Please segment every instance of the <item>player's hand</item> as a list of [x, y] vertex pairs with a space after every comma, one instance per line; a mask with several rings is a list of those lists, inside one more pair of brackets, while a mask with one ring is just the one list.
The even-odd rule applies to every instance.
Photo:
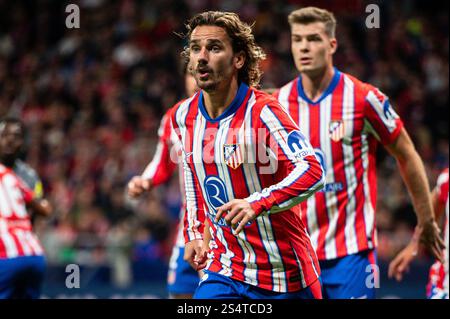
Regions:
[[388, 278], [395, 278], [399, 283], [403, 278], [404, 273], [409, 271], [409, 266], [412, 260], [418, 255], [419, 245], [418, 240], [413, 239], [395, 258], [390, 262], [388, 270]]
[[202, 239], [197, 239], [189, 242], [185, 244], [184, 260], [190, 264], [192, 268], [198, 271], [206, 267], [207, 259], [207, 254], [208, 250], [205, 247]]
[[150, 180], [142, 178], [141, 176], [134, 176], [130, 181], [128, 184], [127, 191], [129, 196], [133, 198], [136, 198], [146, 191], [149, 191], [151, 187], [151, 183]]
[[223, 214], [227, 214], [224, 218], [225, 222], [234, 229], [235, 235], [239, 234], [243, 229], [248, 222], [252, 222], [257, 216], [253, 209], [251, 208], [250, 203], [245, 200], [241, 199], [235, 199], [221, 206], [218, 210], [215, 219], [218, 223]]
[[440, 235], [440, 230], [435, 220], [431, 220], [424, 223], [419, 224], [416, 228], [416, 233], [418, 231], [420, 244], [422, 244], [436, 259], [442, 263], [444, 262], [443, 255], [443, 251], [445, 248], [445, 244], [443, 240]]

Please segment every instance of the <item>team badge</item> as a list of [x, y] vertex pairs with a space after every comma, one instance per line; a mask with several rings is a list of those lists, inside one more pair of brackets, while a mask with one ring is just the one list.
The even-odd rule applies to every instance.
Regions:
[[233, 169], [237, 169], [243, 162], [243, 157], [242, 150], [239, 144], [225, 144], [224, 147], [224, 160], [227, 165]]
[[333, 141], [337, 142], [341, 140], [344, 136], [345, 132], [345, 128], [344, 123], [342, 120], [332, 120], [329, 125], [329, 131], [330, 137]]

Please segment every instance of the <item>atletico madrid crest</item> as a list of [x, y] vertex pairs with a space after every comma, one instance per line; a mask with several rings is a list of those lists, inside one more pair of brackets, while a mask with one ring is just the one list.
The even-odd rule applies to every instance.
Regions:
[[344, 136], [345, 132], [345, 128], [344, 123], [342, 120], [332, 120], [329, 125], [329, 131], [330, 137], [333, 141], [337, 142], [341, 140]]
[[242, 150], [239, 144], [225, 144], [224, 147], [224, 160], [227, 165], [233, 169], [237, 169], [243, 162], [243, 157]]

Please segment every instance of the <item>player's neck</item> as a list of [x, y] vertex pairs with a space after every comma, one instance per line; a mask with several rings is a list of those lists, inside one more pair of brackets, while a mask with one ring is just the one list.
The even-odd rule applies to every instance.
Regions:
[[220, 116], [227, 108], [231, 103], [235, 97], [237, 93], [238, 89], [238, 84], [237, 80], [233, 79], [230, 84], [220, 83], [220, 89], [208, 92], [203, 91], [204, 103], [206, 110], [211, 118], [216, 118]]
[[314, 101], [319, 98], [328, 87], [333, 78], [335, 72], [333, 67], [329, 66], [323, 70], [323, 71], [313, 75], [309, 74], [302, 74], [301, 78], [303, 90], [306, 96], [312, 101]]

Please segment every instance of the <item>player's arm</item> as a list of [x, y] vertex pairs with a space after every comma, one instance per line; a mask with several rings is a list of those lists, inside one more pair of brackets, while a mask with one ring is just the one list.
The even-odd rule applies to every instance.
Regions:
[[220, 219], [222, 215], [226, 213], [225, 220], [238, 234], [244, 228], [247, 223], [252, 221], [263, 212], [276, 213], [287, 210], [305, 200], [324, 186], [324, 178], [323, 169], [316, 157], [313, 148], [300, 132], [297, 126], [279, 104], [274, 102], [263, 107], [260, 115], [261, 125], [265, 133], [266, 148], [276, 157], [277, 169], [286, 176], [279, 182], [258, 192], [251, 194], [247, 199], [235, 199], [220, 207], [216, 215], [216, 220]]
[[395, 157], [401, 176], [406, 185], [414, 207], [418, 222], [417, 229], [419, 240], [438, 260], [442, 259], [441, 254], [441, 250], [443, 246], [443, 242], [439, 235], [439, 228], [436, 223], [433, 215], [430, 192], [424, 166], [409, 136], [404, 128], [401, 120], [393, 108], [387, 96], [374, 87], [368, 85], [367, 93], [365, 98], [364, 113], [366, 123], [369, 130], [385, 147], [392, 156]]
[[153, 187], [167, 182], [173, 174], [176, 168], [176, 164], [171, 157], [172, 146], [173, 144], [171, 140], [172, 131], [169, 114], [166, 114], [161, 121], [160, 127], [158, 131], [159, 138], [155, 154], [151, 162], [147, 166], [141, 175], [133, 177], [128, 184], [127, 190], [129, 197], [136, 198], [144, 192], [148, 191]]
[[188, 162], [187, 161], [185, 153], [183, 152], [184, 181], [186, 198], [186, 211], [184, 215], [184, 227], [185, 249], [184, 259], [196, 270], [200, 270], [206, 266], [207, 254], [207, 249], [205, 249], [203, 238], [205, 218], [204, 205], [199, 187], [198, 188], [199, 183]]
[[[403, 127], [398, 137], [392, 144], [385, 146], [390, 154], [395, 157], [402, 178], [406, 185], [412, 201], [416, 214], [418, 223], [416, 229], [416, 236], [421, 244], [437, 259], [442, 261], [442, 250], [445, 246], [443, 241], [440, 235], [440, 231], [433, 214], [433, 207], [429, 187], [423, 162], [417, 152], [409, 136]], [[417, 239], [413, 238], [413, 241]]]
[[[394, 278], [398, 281], [401, 281], [405, 272], [409, 271], [409, 266], [412, 261], [418, 254], [420, 244], [419, 246], [420, 229], [416, 228], [412, 239], [406, 247], [398, 253], [396, 257], [391, 261], [389, 265], [388, 274], [389, 278]], [[433, 191], [431, 196], [433, 209], [436, 219], [436, 220], [440, 220], [445, 211], [445, 200], [441, 200], [441, 194], [439, 184]], [[448, 179], [448, 175], [446, 178]]]
[[[26, 186], [22, 181], [18, 180], [18, 186], [22, 193], [24, 201], [27, 207], [27, 208], [31, 209], [33, 213], [46, 217], [51, 215], [53, 211], [53, 207], [47, 199], [40, 197], [36, 196], [36, 193]], [[37, 194], [42, 197], [42, 192], [41, 194]]]

